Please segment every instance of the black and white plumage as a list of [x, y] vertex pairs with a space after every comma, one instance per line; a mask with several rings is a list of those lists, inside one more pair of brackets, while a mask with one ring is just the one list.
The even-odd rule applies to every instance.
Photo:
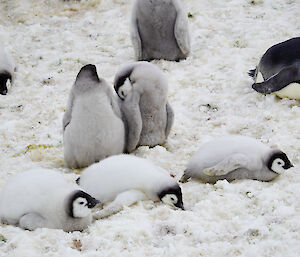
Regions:
[[63, 176], [59, 173], [51, 170], [39, 168], [31, 170], [15, 175], [11, 178], [3, 189], [0, 195], [0, 219], [2, 223], [20, 226], [22, 228], [32, 230], [43, 227], [48, 228], [62, 229], [66, 231], [83, 230], [91, 223], [92, 217], [90, 209], [100, 202], [83, 191], [75, 184], [67, 182]]
[[0, 45], [0, 94], [2, 95], [6, 95], [7, 93], [7, 84], [9, 80], [12, 84], [12, 82], [14, 71], [14, 65], [12, 60], [10, 56], [5, 52], [4, 48]]
[[200, 179], [205, 182], [214, 183], [218, 180], [226, 179], [226, 180], [231, 181], [237, 179], [253, 179], [263, 181], [271, 181], [286, 170], [293, 166], [284, 152], [277, 149], [271, 149], [255, 139], [243, 136], [226, 136], [204, 143], [189, 161], [180, 182], [186, 182], [190, 177]]
[[127, 139], [126, 148], [128, 152], [130, 152], [140, 145], [154, 146], [165, 142], [170, 132], [174, 118], [174, 113], [167, 99], [168, 87], [167, 79], [159, 68], [152, 64], [147, 62], [133, 62], [122, 67], [115, 77], [114, 88], [121, 100], [122, 100], [120, 104], [124, 122], [126, 125]]
[[104, 79], [99, 79], [95, 65], [90, 64], [83, 67], [78, 74], [69, 96], [68, 105], [63, 119], [64, 141], [64, 158], [69, 168], [81, 168], [103, 159], [111, 155], [123, 153], [125, 142], [125, 129], [117, 99], [113, 91], [108, 85]]
[[102, 203], [112, 202], [105, 207], [105, 208], [94, 215], [94, 218], [101, 218], [112, 214], [122, 209], [122, 206], [128, 206], [140, 200], [149, 199], [156, 201], [162, 200], [161, 201], [169, 205], [183, 209], [182, 194], [181, 189], [175, 179], [171, 177], [169, 173], [163, 169], [155, 165], [148, 160], [131, 155], [124, 154], [112, 156], [92, 165], [84, 170], [77, 182], [87, 192], [92, 195]]
[[265, 94], [273, 93], [282, 98], [287, 97], [291, 99], [296, 99], [300, 100], [300, 37], [296, 37], [280, 43], [273, 46], [268, 49], [262, 57], [256, 69], [249, 71], [249, 75], [253, 77], [255, 82], [252, 86], [255, 91]]
[[178, 0], [135, 0], [133, 6], [131, 22], [131, 37], [137, 61], [138, 60], [143, 60], [147, 61], [155, 59], [163, 59], [173, 61], [177, 61], [186, 58], [190, 52], [190, 39], [188, 25], [187, 14], [184, 10], [182, 1]]

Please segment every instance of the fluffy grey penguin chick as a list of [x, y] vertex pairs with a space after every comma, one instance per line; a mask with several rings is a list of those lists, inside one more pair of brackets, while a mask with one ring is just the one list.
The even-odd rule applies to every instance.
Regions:
[[140, 200], [149, 199], [156, 201], [161, 201], [169, 205], [184, 209], [182, 199], [182, 194], [181, 189], [175, 179], [171, 177], [169, 173], [163, 169], [155, 165], [148, 160], [131, 155], [124, 154], [112, 156], [92, 165], [84, 170], [77, 181], [82, 188], [87, 192], [92, 195], [102, 203], [106, 203], [110, 202], [105, 208], [95, 213], [94, 218], [97, 219], [108, 216], [121, 210], [123, 206], [128, 206]]
[[173, 61], [178, 61], [187, 57], [190, 52], [190, 38], [189, 34], [187, 13], [184, 10], [182, 1], [178, 0], [136, 0], [133, 5], [131, 24], [131, 37], [137, 61], [138, 60], [144, 60], [163, 59]]
[[174, 118], [174, 113], [167, 99], [168, 87], [167, 80], [161, 70], [151, 63], [145, 62], [133, 62], [122, 67], [115, 77], [114, 88], [121, 100], [122, 100], [120, 104], [123, 115], [123, 120], [126, 125], [127, 137], [127, 151], [130, 152], [140, 145], [154, 146], [165, 142], [170, 132]]
[[78, 74], [70, 93], [67, 107], [63, 118], [64, 142], [64, 156], [66, 164], [71, 168], [80, 168], [85, 167], [93, 163], [112, 155], [122, 153], [125, 145], [125, 129], [117, 99], [113, 92], [104, 79], [99, 79], [95, 65], [90, 64], [83, 67]]
[[200, 179], [205, 182], [214, 183], [219, 180], [225, 179], [229, 181], [237, 179], [253, 179], [263, 181], [271, 181], [286, 170], [293, 167], [285, 153], [277, 149], [271, 149], [260, 142], [252, 138], [243, 136], [226, 136], [204, 143], [189, 161], [186, 169], [180, 181], [185, 183], [190, 177]]
[[273, 93], [282, 98], [287, 97], [291, 99], [300, 99], [300, 37], [296, 37], [280, 43], [275, 45], [271, 47], [265, 52], [260, 61], [258, 66], [253, 70], [249, 70], [249, 75], [253, 77], [255, 82], [251, 87], [258, 92], [265, 94]]
[[3, 189], [0, 195], [0, 219], [2, 223], [17, 225], [24, 229], [33, 230], [37, 228], [44, 228], [62, 229], [66, 231], [84, 230], [92, 221], [91, 209], [99, 202], [88, 194], [83, 191], [75, 184], [68, 183], [60, 173], [51, 170], [39, 168], [20, 173], [12, 177]]
[[10, 56], [5, 52], [3, 47], [0, 44], [0, 94], [2, 95], [6, 95], [8, 90], [7, 89], [7, 84], [9, 80], [12, 83], [14, 71], [14, 65], [12, 60]]

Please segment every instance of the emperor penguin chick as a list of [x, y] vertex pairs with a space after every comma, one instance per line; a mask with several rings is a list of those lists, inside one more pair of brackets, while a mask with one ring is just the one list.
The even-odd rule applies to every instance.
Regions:
[[265, 52], [260, 61], [258, 66], [253, 70], [249, 70], [249, 75], [253, 77], [255, 82], [252, 86], [253, 89], [260, 93], [266, 94], [275, 93], [279, 98], [287, 97], [287, 98], [300, 100], [300, 37], [296, 37], [280, 43], [275, 45], [271, 47]]
[[183, 5], [181, 0], [136, 0], [133, 5], [131, 24], [131, 37], [137, 61], [139, 60], [149, 61], [155, 59], [163, 59], [173, 61], [178, 61], [187, 57], [190, 52], [190, 38], [189, 34], [187, 13], [184, 10]]
[[7, 84], [9, 80], [12, 84], [12, 82], [14, 70], [14, 65], [12, 60], [7, 54], [4, 50], [0, 43], [0, 94], [2, 95], [6, 95], [8, 90], [7, 89]]
[[135, 62], [123, 66], [115, 77], [114, 88], [121, 100], [121, 110], [123, 114], [123, 120], [126, 125], [127, 139], [126, 148], [128, 152], [130, 152], [140, 145], [154, 146], [165, 142], [170, 132], [174, 118], [174, 113], [167, 99], [168, 87], [167, 79], [159, 68], [152, 64], [147, 62]]
[[91, 223], [92, 217], [90, 209], [94, 207], [99, 202], [88, 194], [83, 191], [75, 184], [68, 183], [60, 173], [51, 170], [39, 168], [27, 171], [16, 175], [12, 177], [3, 189], [0, 195], [0, 219], [2, 223], [17, 225], [24, 229], [33, 230], [37, 228], [45, 228], [62, 229], [66, 231], [84, 230]]
[[125, 130], [117, 100], [117, 98], [104, 79], [99, 79], [95, 65], [90, 64], [83, 67], [78, 74], [69, 96], [68, 105], [63, 119], [64, 141], [64, 156], [67, 166], [71, 168], [80, 168], [88, 166], [93, 163], [101, 160], [111, 155], [123, 153], [125, 142]]
[[121, 210], [123, 205], [128, 206], [140, 200], [149, 199], [156, 201], [161, 201], [169, 205], [184, 209], [182, 199], [182, 194], [181, 189], [175, 179], [171, 177], [169, 173], [163, 169], [155, 165], [151, 162], [145, 159], [130, 155], [123, 154], [112, 156], [92, 165], [84, 170], [77, 181], [82, 188], [102, 203], [112, 202], [105, 207], [105, 208], [94, 215], [96, 219], [108, 216]]
[[184, 172], [184, 174], [180, 181], [185, 183], [190, 177], [200, 179], [205, 182], [214, 183], [219, 180], [225, 179], [229, 181], [237, 179], [253, 179], [263, 181], [271, 181], [286, 170], [293, 167], [285, 153], [277, 149], [271, 149], [260, 142], [252, 138], [243, 136], [225, 136], [208, 142], [203, 144], [188, 163], [187, 168]]

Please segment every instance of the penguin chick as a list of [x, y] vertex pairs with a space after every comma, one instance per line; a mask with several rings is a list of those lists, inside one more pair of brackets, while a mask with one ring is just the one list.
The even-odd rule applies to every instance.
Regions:
[[123, 153], [125, 144], [125, 129], [117, 99], [113, 92], [104, 79], [99, 79], [95, 65], [90, 64], [83, 67], [78, 74], [69, 96], [68, 105], [63, 118], [64, 156], [67, 166], [71, 168], [80, 168], [88, 166], [93, 163], [101, 160], [111, 155]]
[[219, 180], [225, 179], [229, 181], [237, 179], [253, 179], [263, 181], [271, 181], [286, 170], [293, 167], [286, 154], [279, 150], [274, 150], [264, 145], [260, 142], [252, 138], [243, 136], [225, 136], [208, 142], [203, 144], [190, 160], [187, 165], [187, 169], [185, 170], [180, 182], [186, 182], [190, 177], [200, 179], [205, 182], [214, 183]]
[[102, 210], [95, 214], [94, 218], [101, 218], [108, 216], [121, 210], [123, 205], [128, 206], [140, 200], [149, 199], [156, 201], [161, 201], [169, 205], [184, 209], [182, 199], [182, 194], [181, 189], [173, 177], [171, 177], [168, 172], [145, 159], [130, 155], [123, 154], [109, 157], [85, 169], [82, 173], [78, 183], [85, 191], [92, 195], [102, 203], [113, 201]]
[[60, 173], [51, 170], [39, 168], [27, 171], [16, 175], [12, 177], [3, 189], [0, 196], [0, 220], [4, 223], [13, 225], [17, 225], [24, 229], [33, 230], [44, 227], [47, 228], [62, 229], [65, 231], [83, 230], [92, 222], [92, 217], [90, 209], [94, 207], [99, 202], [88, 194], [83, 191], [75, 184], [68, 183]]
[[187, 57], [190, 52], [190, 38], [189, 34], [187, 14], [184, 10], [182, 1], [178, 0], [136, 0], [133, 5], [131, 24], [131, 38], [137, 60], [142, 60], [149, 61], [155, 59], [163, 59], [173, 61], [178, 61]]
[[7, 88], [7, 84], [9, 80], [12, 84], [14, 65], [11, 58], [10, 58], [4, 50], [4, 49], [0, 44], [0, 94], [2, 95], [6, 95], [8, 90]]
[[127, 141], [126, 146], [127, 151], [130, 152], [140, 145], [154, 146], [165, 142], [173, 125], [174, 115], [172, 108], [167, 100], [168, 86], [167, 80], [161, 70], [151, 63], [145, 62], [135, 62], [130, 64], [124, 65], [116, 75], [114, 83], [114, 88], [121, 100], [120, 104], [124, 122], [126, 126]]
[[280, 43], [273, 46], [268, 49], [264, 54], [261, 59], [257, 68], [249, 71], [249, 75], [253, 77], [255, 82], [252, 86], [253, 89], [260, 93], [267, 94], [273, 93], [281, 98], [286, 97], [291, 99], [295, 99], [300, 100], [300, 37], [296, 37]]

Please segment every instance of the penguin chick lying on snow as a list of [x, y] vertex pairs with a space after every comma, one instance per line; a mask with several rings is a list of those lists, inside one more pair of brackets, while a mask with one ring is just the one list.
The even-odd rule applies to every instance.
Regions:
[[47, 228], [62, 229], [66, 231], [84, 230], [91, 223], [92, 217], [90, 209], [94, 207], [99, 202], [88, 194], [83, 191], [75, 184], [68, 183], [60, 173], [46, 169], [34, 169], [15, 175], [11, 179], [3, 189], [0, 195], [0, 220], [4, 223], [14, 225], [18, 225], [24, 229], [33, 230], [37, 228]]
[[108, 216], [121, 210], [123, 205], [128, 206], [140, 200], [149, 199], [156, 201], [162, 200], [161, 201], [169, 205], [184, 209], [182, 199], [182, 194], [181, 189], [173, 177], [171, 177], [168, 172], [145, 159], [126, 154], [113, 156], [92, 165], [84, 170], [77, 182], [85, 191], [92, 195], [102, 203], [112, 202], [103, 209], [95, 214], [93, 218], [98, 219]]
[[161, 70], [151, 63], [143, 62], [135, 62], [130, 64], [124, 65], [116, 75], [114, 85], [115, 90], [122, 101], [120, 102], [124, 123], [126, 124], [127, 136], [127, 151], [130, 152], [140, 145], [154, 146], [165, 142], [170, 132], [174, 118], [174, 113], [167, 99], [168, 87], [167, 80]]
[[11, 83], [12, 81], [14, 67], [13, 63], [10, 57], [5, 53], [4, 49], [0, 44], [0, 94], [2, 95], [6, 95], [7, 93], [7, 85], [9, 79]]
[[190, 39], [188, 25], [188, 19], [181, 0], [136, 0], [133, 5], [131, 27], [131, 37], [135, 53], [137, 60], [142, 60], [149, 61], [153, 59], [163, 59], [173, 61], [179, 61], [180, 59], [184, 59], [190, 54]]
[[289, 168], [293, 167], [285, 153], [277, 149], [271, 149], [260, 142], [252, 138], [243, 136], [226, 136], [204, 143], [195, 154], [188, 163], [187, 168], [184, 172], [180, 182], [186, 182], [190, 177], [200, 179], [205, 182], [214, 183], [219, 180], [225, 179], [229, 181], [237, 179], [253, 179], [263, 181], [268, 181], [272, 180]]
[[296, 37], [280, 43], [273, 46], [268, 49], [262, 57], [257, 68], [249, 71], [249, 75], [253, 77], [255, 82], [251, 87], [258, 92], [265, 94], [273, 93], [280, 97], [280, 98], [287, 97], [291, 99], [295, 99], [300, 100], [300, 37]]
[[90, 64], [83, 67], [78, 74], [70, 93], [68, 104], [63, 120], [64, 158], [69, 168], [80, 168], [88, 166], [93, 163], [115, 154], [123, 153], [125, 144], [125, 130], [117, 100], [117, 98], [112, 90], [104, 80], [98, 77], [95, 65]]

